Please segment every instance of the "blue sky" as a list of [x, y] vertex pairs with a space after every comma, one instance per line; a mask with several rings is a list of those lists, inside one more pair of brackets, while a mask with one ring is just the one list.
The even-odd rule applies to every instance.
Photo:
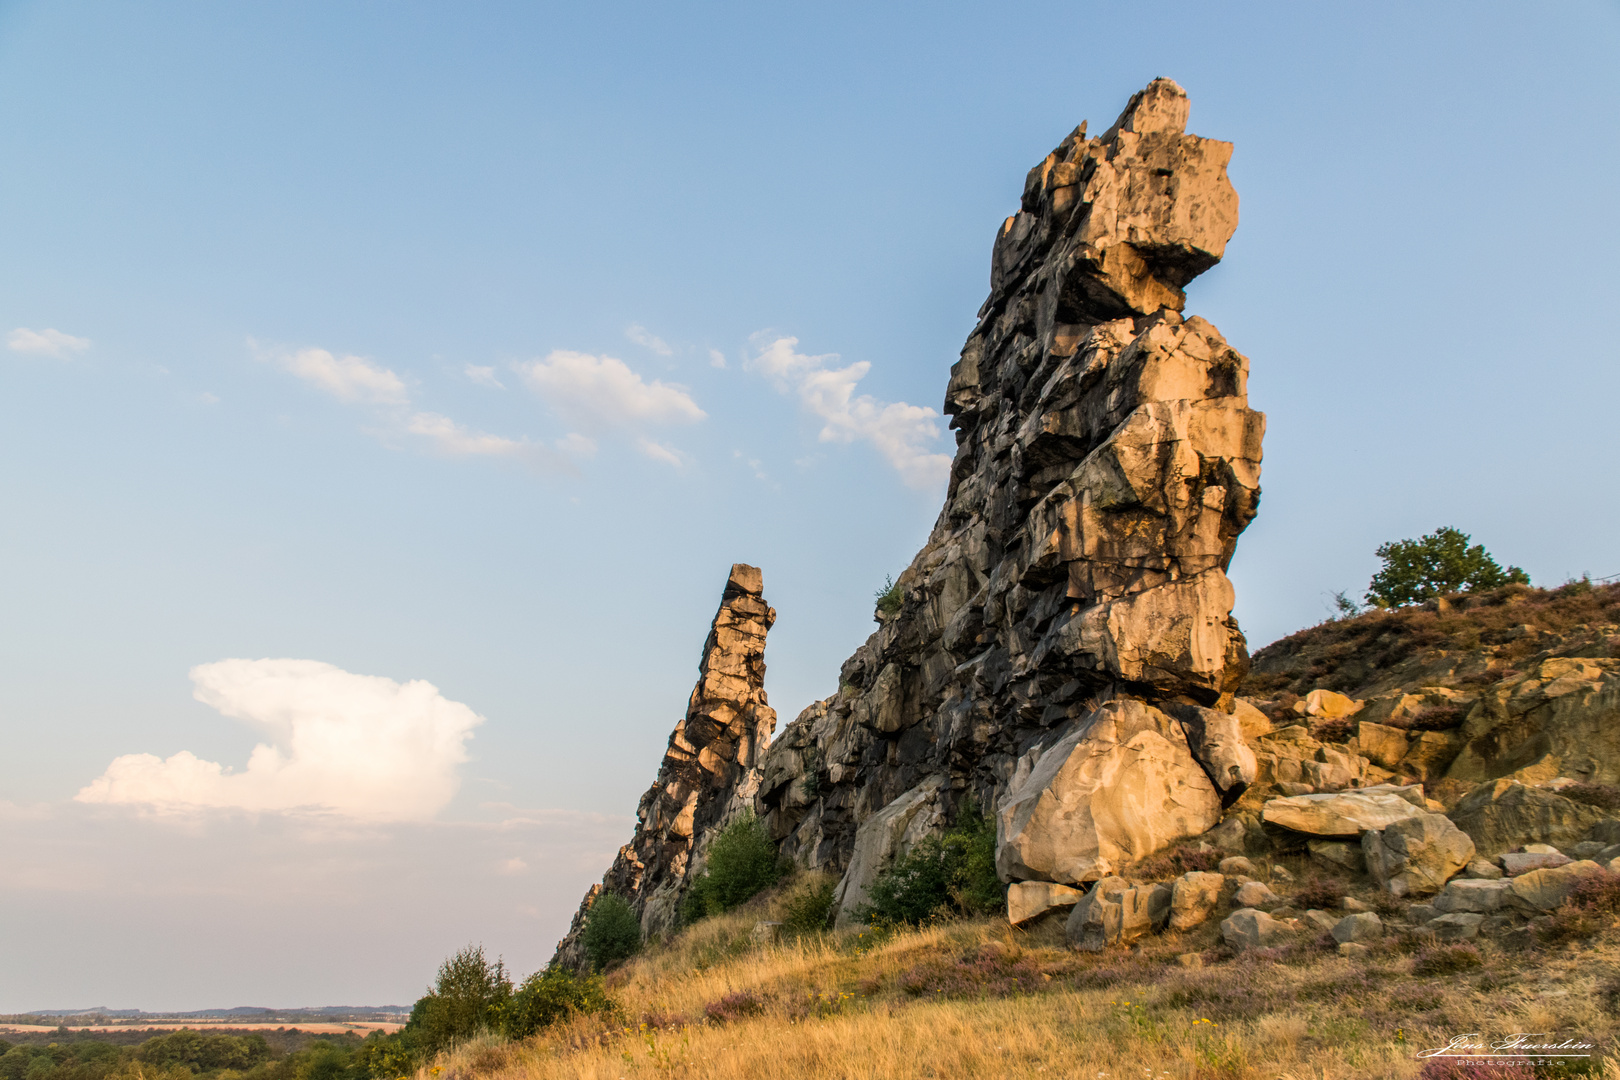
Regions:
[[[938, 413], [948, 371], [985, 295], [993, 230], [1016, 206], [1024, 173], [1083, 118], [1100, 130], [1152, 76], [1172, 76], [1191, 93], [1193, 132], [1232, 141], [1242, 220], [1225, 262], [1190, 287], [1188, 303], [1252, 360], [1251, 403], [1269, 414], [1262, 506], [1233, 563], [1240, 619], [1255, 647], [1324, 617], [1330, 591], [1365, 589], [1378, 543], [1455, 524], [1542, 583], [1620, 573], [1612, 407], [1620, 388], [1612, 319], [1620, 242], [1620, 7], [1610, 4], [1247, 4], [805, 5], [97, 4], [0, 2], [0, 725], [0, 816], [19, 868], [0, 883], [0, 1008], [409, 1002], [449, 950], [479, 939], [522, 972], [543, 965], [584, 887], [611, 859], [689, 692], [704, 635], [731, 561], [761, 564], [779, 619], [768, 648], [769, 690], [784, 719], [835, 687], [838, 664], [871, 631], [871, 593], [921, 545], [942, 500], [931, 458], [952, 448]], [[384, 742], [424, 747], [370, 787], [349, 782]], [[15, 929], [71, 924], [69, 939]]]

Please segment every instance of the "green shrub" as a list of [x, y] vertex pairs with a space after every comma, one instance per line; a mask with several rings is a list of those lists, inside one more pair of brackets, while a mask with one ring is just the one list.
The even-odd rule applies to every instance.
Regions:
[[995, 827], [970, 800], [964, 805], [956, 825], [941, 834], [924, 838], [902, 859], [878, 877], [869, 890], [863, 917], [869, 921], [917, 925], [942, 916], [991, 914], [1005, 910], [1005, 887], [995, 875]]
[[892, 616], [898, 614], [903, 605], [904, 597], [904, 591], [891, 575], [887, 575], [884, 584], [874, 595], [877, 611], [886, 616]]
[[552, 967], [531, 976], [520, 985], [502, 1010], [501, 1029], [509, 1038], [516, 1040], [526, 1038], [560, 1020], [575, 1014], [590, 1014], [616, 1011], [616, 1006], [606, 993], [600, 976], [579, 976], [565, 968]]
[[482, 1031], [497, 1029], [499, 1012], [512, 992], [512, 985], [501, 960], [488, 961], [481, 946], [469, 945], [444, 962], [439, 969], [434, 988], [416, 1003], [406, 1027], [412, 1032], [412, 1040], [428, 1058]]
[[628, 901], [616, 894], [605, 892], [593, 903], [587, 916], [582, 938], [582, 943], [594, 969], [600, 971], [610, 964], [626, 959], [638, 951], [641, 944], [641, 929], [638, 917]]
[[1385, 563], [1371, 582], [1365, 599], [1381, 608], [1393, 607], [1419, 602], [1458, 591], [1493, 589], [1513, 582], [1528, 583], [1528, 575], [1520, 568], [1511, 566], [1504, 570], [1481, 545], [1469, 546], [1470, 536], [1454, 528], [1444, 527], [1416, 540], [1405, 540], [1383, 544], [1374, 553]]
[[260, 1035], [236, 1036], [217, 1034], [205, 1034], [189, 1030], [179, 1030], [170, 1034], [149, 1039], [136, 1049], [134, 1056], [137, 1061], [158, 1066], [183, 1065], [194, 1072], [206, 1072], [224, 1069], [244, 1070], [270, 1059], [271, 1052], [266, 1040]]
[[825, 930], [832, 915], [832, 906], [835, 884], [831, 878], [823, 878], [805, 886], [790, 896], [785, 906], [782, 919], [784, 930], [797, 934], [810, 934]]
[[760, 821], [751, 813], [746, 813], [721, 831], [708, 847], [705, 872], [689, 889], [683, 904], [683, 916], [687, 922], [733, 909], [781, 879], [782, 869], [776, 847]]

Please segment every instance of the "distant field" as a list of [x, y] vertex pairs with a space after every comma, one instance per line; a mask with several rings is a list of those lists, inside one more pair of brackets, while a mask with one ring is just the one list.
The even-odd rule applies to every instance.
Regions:
[[[372, 1021], [297, 1023], [248, 1023], [206, 1019], [196, 1020], [156, 1021], [145, 1019], [126, 1023], [113, 1022], [93, 1025], [69, 1025], [70, 1031], [102, 1033], [141, 1031], [155, 1034], [182, 1029], [201, 1030], [224, 1034], [295, 1028], [313, 1034], [339, 1034], [352, 1031], [363, 1035], [375, 1029], [391, 1034], [403, 1027], [401, 1023]], [[8, 1033], [47, 1033], [57, 1030], [58, 1025], [0, 1024], [0, 1035]]]

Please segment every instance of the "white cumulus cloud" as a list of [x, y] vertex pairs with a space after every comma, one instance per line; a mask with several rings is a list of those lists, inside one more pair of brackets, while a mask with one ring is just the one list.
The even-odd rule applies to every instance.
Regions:
[[320, 661], [289, 659], [227, 659], [191, 669], [195, 698], [226, 716], [258, 725], [267, 735], [240, 770], [181, 751], [165, 759], [147, 753], [117, 757], [102, 775], [76, 794], [79, 802], [134, 805], [166, 812], [229, 809], [259, 812], [316, 811], [375, 821], [429, 820], [451, 800], [459, 785], [458, 767], [467, 760], [466, 743], [483, 719], [465, 704], [445, 699], [434, 685], [418, 679], [402, 684], [387, 678], [354, 674]]
[[283, 369], [346, 403], [364, 403], [399, 405], [408, 403], [410, 395], [403, 379], [393, 371], [361, 357], [351, 355], [337, 356], [328, 350], [317, 348], [305, 348], [281, 353], [276, 358]]
[[528, 384], [557, 410], [580, 426], [598, 428], [653, 423], [691, 423], [706, 417], [684, 387], [655, 380], [648, 382], [617, 358], [556, 349], [544, 359], [514, 365]]
[[59, 359], [70, 359], [73, 354], [87, 350], [92, 343], [89, 339], [78, 337], [50, 328], [38, 331], [27, 328], [16, 328], [7, 335], [7, 347], [13, 351], [28, 354], [47, 356]]
[[665, 341], [649, 332], [646, 328], [638, 324], [633, 324], [625, 330], [626, 337], [631, 341], [648, 349], [659, 356], [673, 356], [673, 349]]
[[856, 395], [857, 384], [870, 371], [870, 363], [863, 361], [840, 367], [838, 354], [811, 355], [797, 352], [798, 338], [780, 337], [769, 340], [745, 366], [769, 376], [781, 391], [795, 393], [805, 407], [825, 423], [819, 434], [821, 441], [849, 443], [860, 439], [874, 446], [910, 487], [927, 488], [945, 482], [952, 456], [935, 450], [940, 436], [940, 414], [931, 409], [902, 402], [884, 403], [867, 394]]

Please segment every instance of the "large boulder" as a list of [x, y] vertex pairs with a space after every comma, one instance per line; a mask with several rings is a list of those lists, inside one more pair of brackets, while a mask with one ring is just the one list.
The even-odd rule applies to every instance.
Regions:
[[1442, 814], [1421, 813], [1377, 831], [1367, 831], [1361, 838], [1368, 871], [1392, 896], [1427, 895], [1440, 891], [1450, 879], [1465, 868], [1476, 852], [1473, 841]]
[[1499, 780], [1480, 785], [1466, 795], [1451, 811], [1450, 818], [1471, 837], [1479, 853], [1488, 857], [1533, 843], [1545, 843], [1561, 849], [1572, 846], [1586, 837], [1587, 831], [1606, 817], [1605, 811], [1561, 796], [1554, 791], [1509, 780]]
[[1046, 882], [1029, 881], [1012, 883], [1007, 889], [1007, 905], [1009, 922], [1014, 925], [1023, 925], [1055, 909], [1075, 906], [1084, 895], [1082, 891], [1068, 886]]
[[1234, 912], [1219, 925], [1224, 942], [1237, 953], [1256, 948], [1270, 948], [1284, 943], [1294, 930], [1289, 924], [1273, 918], [1265, 912], [1249, 908], [1244, 908]]
[[1203, 833], [1221, 820], [1221, 800], [1208, 776], [1192, 756], [1180, 723], [1164, 713], [1135, 699], [1112, 700], [1075, 724], [1072, 730], [1040, 757], [1024, 783], [1010, 794], [997, 814], [997, 870], [1003, 880], [1037, 879], [1072, 885], [1097, 880], [1174, 842]]
[[1173, 714], [1182, 724], [1195, 759], [1202, 765], [1216, 788], [1221, 794], [1223, 805], [1232, 805], [1257, 778], [1257, 759], [1246, 743], [1242, 723], [1236, 715], [1197, 706], [1182, 706], [1173, 710]]
[[1416, 805], [1398, 788], [1368, 788], [1357, 791], [1311, 794], [1270, 799], [1264, 805], [1262, 816], [1265, 823], [1305, 834], [1332, 837], [1357, 836], [1369, 830], [1382, 830], [1397, 822], [1418, 816], [1426, 811], [1422, 806]]
[[1206, 921], [1216, 908], [1225, 879], [1223, 874], [1197, 871], [1184, 874], [1172, 883], [1171, 910], [1168, 922], [1169, 929], [1179, 931], [1188, 930]]
[[1340, 943], [1352, 942], [1363, 945], [1379, 941], [1383, 935], [1383, 928], [1379, 916], [1373, 912], [1348, 914], [1338, 921], [1331, 930], [1335, 940]]
[[1128, 943], [1164, 926], [1170, 916], [1172, 889], [1164, 884], [1134, 886], [1123, 878], [1111, 876], [1099, 881], [1075, 906], [1065, 926], [1066, 936], [1071, 946], [1086, 951], [1099, 951], [1107, 946]]

